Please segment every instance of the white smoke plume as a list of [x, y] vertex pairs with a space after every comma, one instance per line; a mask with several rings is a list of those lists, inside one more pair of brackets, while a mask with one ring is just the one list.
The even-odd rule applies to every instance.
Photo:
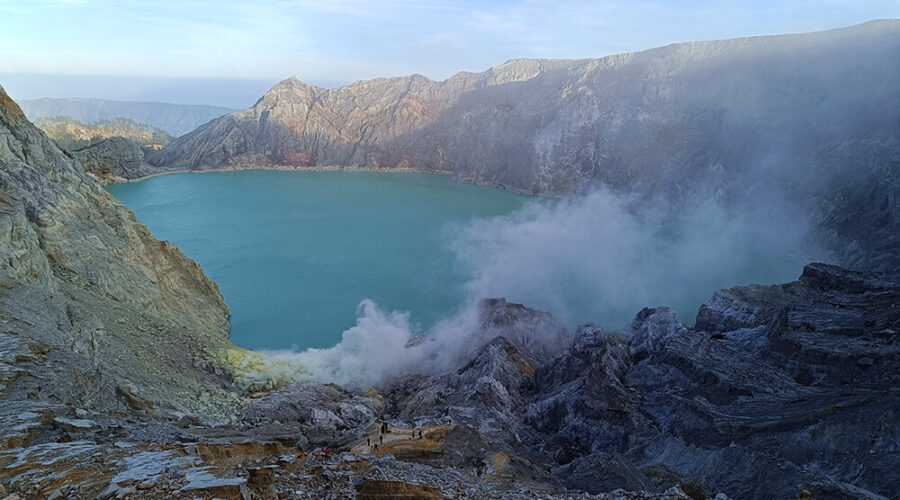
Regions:
[[305, 377], [326, 382], [362, 386], [381, 385], [397, 375], [408, 373], [435, 373], [449, 369], [472, 344], [478, 328], [477, 300], [489, 297], [503, 297], [539, 310], [547, 310], [570, 326], [591, 321], [613, 331], [632, 319], [643, 306], [672, 305], [686, 323], [692, 324], [698, 305], [718, 289], [744, 283], [778, 283], [796, 278], [804, 258], [798, 252], [805, 229], [802, 218], [783, 206], [774, 203], [728, 211], [713, 203], [693, 207], [676, 217], [660, 209], [635, 212], [629, 198], [601, 190], [583, 197], [551, 202], [538, 200], [515, 214], [482, 220], [450, 231], [450, 244], [470, 279], [466, 288], [468, 299], [461, 312], [431, 328], [426, 342], [410, 342], [417, 332], [412, 330], [406, 313], [380, 311], [374, 302], [364, 301], [359, 307], [357, 325], [344, 332], [340, 343], [330, 349], [310, 349], [300, 353], [266, 353], [281, 366], [301, 366]]
[[407, 313], [381, 311], [372, 300], [364, 300], [358, 307], [356, 325], [343, 332], [341, 341], [333, 347], [324, 349], [311, 348], [299, 353], [287, 351], [262, 351], [268, 360], [256, 378], [295, 378], [298, 373], [303, 378], [360, 387], [379, 386], [402, 374], [438, 373], [451, 368], [463, 353], [474, 347], [470, 342], [478, 332], [478, 309], [473, 305], [465, 308], [459, 313], [435, 325], [426, 337], [419, 338], [410, 326]]

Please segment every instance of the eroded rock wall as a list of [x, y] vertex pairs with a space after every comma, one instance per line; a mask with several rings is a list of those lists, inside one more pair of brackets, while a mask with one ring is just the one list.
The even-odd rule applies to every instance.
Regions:
[[6, 378], [3, 389], [7, 399], [25, 398], [114, 408], [135, 402], [122, 394], [177, 406], [214, 411], [199, 401], [201, 392], [217, 392], [224, 407], [236, 401], [227, 397], [229, 376], [226, 364], [214, 360], [233, 347], [228, 340], [229, 310], [217, 287], [195, 262], [183, 255], [173, 244], [155, 239], [133, 214], [105, 191], [95, 179], [85, 173], [78, 160], [60, 150], [45, 134], [30, 123], [4, 92], [0, 91], [0, 309], [1, 335], [10, 346], [29, 347], [40, 354], [20, 357], [14, 348], [4, 352], [4, 360], [13, 374]]

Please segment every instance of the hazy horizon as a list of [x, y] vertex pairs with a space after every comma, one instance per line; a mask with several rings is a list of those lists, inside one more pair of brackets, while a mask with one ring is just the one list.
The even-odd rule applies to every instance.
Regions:
[[900, 17], [900, 0], [808, 2], [742, 1], [723, 4], [690, 0], [663, 3], [655, 2], [507, 0], [493, 3], [396, 0], [376, 3], [351, 0], [323, 3], [300, 0], [281, 0], [250, 6], [237, 2], [105, 2], [85, 0], [38, 0], [26, 3], [0, 0], [0, 42], [7, 52], [0, 67], [0, 82], [14, 99], [74, 97], [212, 105], [242, 108], [252, 105], [269, 87], [290, 75], [322, 87], [334, 87], [364, 79], [418, 73], [439, 81], [461, 71], [481, 71], [513, 58], [584, 58], [638, 51], [680, 42], [819, 31], [859, 24], [876, 19]]

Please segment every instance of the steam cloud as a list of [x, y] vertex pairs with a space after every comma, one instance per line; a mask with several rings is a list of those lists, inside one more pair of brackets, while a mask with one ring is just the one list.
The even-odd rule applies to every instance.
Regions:
[[582, 198], [565, 200], [551, 206], [537, 203], [514, 215], [477, 221], [459, 232], [453, 243], [454, 250], [471, 277], [467, 291], [470, 298], [502, 296], [538, 309], [547, 310], [570, 326], [591, 322], [616, 330], [632, 319], [641, 308], [665, 305], [674, 308], [685, 323], [692, 323], [699, 305], [718, 289], [739, 284], [780, 282], [796, 278], [803, 260], [798, 253], [806, 230], [802, 217], [786, 205], [768, 201], [765, 206], [744, 206], [728, 210], [712, 202], [692, 207], [676, 218], [660, 207], [636, 213], [631, 207], [642, 205], [639, 200], [601, 190]]
[[638, 200], [600, 190], [584, 197], [556, 201], [536, 201], [512, 215], [480, 220], [450, 232], [451, 247], [470, 278], [466, 288], [467, 300], [461, 312], [433, 327], [424, 341], [412, 341], [415, 335], [405, 313], [381, 311], [372, 300], [360, 304], [356, 326], [344, 331], [340, 344], [328, 349], [312, 349], [299, 353], [266, 353], [281, 366], [302, 366], [305, 377], [323, 381], [362, 386], [380, 385], [403, 373], [436, 373], [451, 368], [466, 349], [472, 349], [478, 329], [477, 300], [488, 297], [501, 297], [549, 312], [570, 326], [591, 321], [613, 331], [623, 326], [644, 306], [671, 305], [685, 322], [691, 323], [699, 305], [717, 289], [743, 283], [777, 283], [795, 278], [805, 257], [798, 254], [806, 228], [802, 218], [783, 204], [771, 203], [727, 209], [713, 203], [697, 205], [674, 218], [663, 209], [635, 211]]
[[299, 353], [284, 351], [264, 351], [267, 361], [258, 378], [272, 377], [282, 379], [299, 377], [354, 386], [378, 386], [401, 374], [439, 373], [452, 367], [462, 354], [475, 348], [470, 341], [478, 332], [478, 309], [473, 305], [465, 308], [459, 313], [435, 325], [426, 337], [417, 337], [410, 325], [407, 313], [381, 311], [372, 300], [364, 300], [358, 307], [357, 325], [343, 332], [341, 341], [333, 347], [325, 349], [311, 348]]

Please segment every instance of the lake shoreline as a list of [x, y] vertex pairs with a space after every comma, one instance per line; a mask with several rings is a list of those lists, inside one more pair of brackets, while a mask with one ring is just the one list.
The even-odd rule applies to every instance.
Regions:
[[421, 173], [447, 177], [457, 183], [492, 187], [515, 194], [536, 197], [548, 197], [557, 198], [562, 196], [552, 193], [535, 193], [530, 191], [514, 188], [503, 184], [488, 182], [480, 182], [472, 180], [456, 178], [452, 172], [435, 171], [409, 168], [399, 169], [392, 169], [340, 166], [321, 166], [311, 167], [236, 165], [238, 166], [219, 167], [199, 169], [183, 169], [163, 171], [141, 177], [130, 179], [118, 177], [116, 182], [101, 183], [106, 186], [119, 184], [136, 183], [162, 176], [178, 174], [198, 174], [219, 172], [262, 171], [296, 172], [300, 173], [309, 172], [360, 172], [386, 174]]

